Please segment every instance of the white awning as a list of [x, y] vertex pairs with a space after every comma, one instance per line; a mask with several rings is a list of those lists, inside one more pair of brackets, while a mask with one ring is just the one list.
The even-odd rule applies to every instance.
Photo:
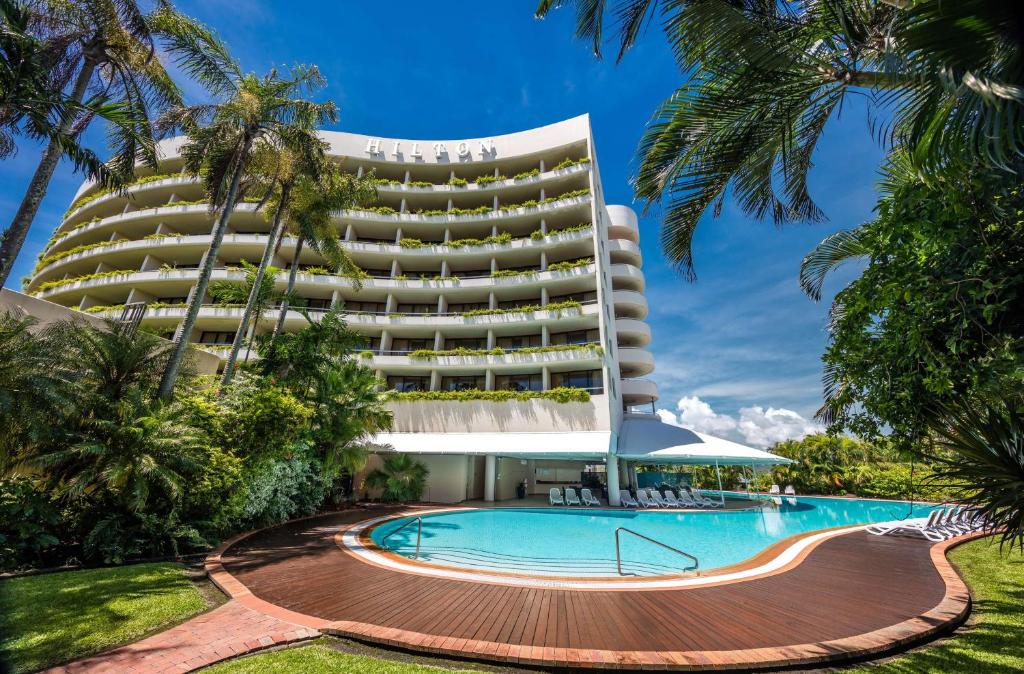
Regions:
[[382, 433], [375, 436], [371, 442], [385, 450], [392, 449], [402, 453], [473, 455], [496, 455], [519, 458], [582, 459], [604, 459], [608, 454], [611, 441], [611, 433], [607, 431], [571, 431], [567, 432], [453, 432], [442, 433], [416, 432]]
[[717, 463], [721, 465], [770, 465], [791, 463], [791, 460], [771, 453], [662, 422], [659, 418], [651, 416], [638, 417], [627, 417], [623, 422], [616, 453], [620, 458], [654, 464], [679, 464], [708, 465]]

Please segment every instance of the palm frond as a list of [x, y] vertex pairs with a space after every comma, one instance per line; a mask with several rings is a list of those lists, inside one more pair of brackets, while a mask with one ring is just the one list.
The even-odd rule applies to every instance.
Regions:
[[820, 300], [822, 288], [827, 274], [841, 264], [854, 258], [871, 255], [871, 247], [865, 242], [865, 233], [861, 228], [836, 232], [822, 241], [809, 253], [805, 256], [801, 264], [799, 279], [800, 286], [809, 297], [816, 301]]

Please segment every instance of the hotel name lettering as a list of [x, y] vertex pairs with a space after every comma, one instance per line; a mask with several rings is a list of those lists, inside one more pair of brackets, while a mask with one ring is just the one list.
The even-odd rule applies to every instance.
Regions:
[[468, 161], [476, 157], [483, 159], [489, 159], [494, 158], [496, 154], [494, 142], [490, 140], [484, 140], [462, 141], [448, 144], [443, 142], [427, 143], [414, 142], [406, 143], [399, 141], [384, 141], [380, 139], [369, 139], [366, 145], [365, 152], [375, 157], [386, 156], [401, 161], [405, 155], [415, 160], [423, 160], [425, 152], [431, 153], [436, 161], [451, 161], [453, 156], [462, 161]]

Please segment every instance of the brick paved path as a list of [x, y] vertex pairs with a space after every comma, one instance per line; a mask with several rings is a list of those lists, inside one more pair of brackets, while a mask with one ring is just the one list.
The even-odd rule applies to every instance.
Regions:
[[47, 670], [45, 674], [97, 674], [104, 672], [123, 674], [147, 674], [188, 672], [221, 660], [280, 644], [312, 638], [319, 635], [318, 630], [286, 621], [233, 600], [213, 610], [200, 615], [180, 625], [137, 642], [103, 653]]

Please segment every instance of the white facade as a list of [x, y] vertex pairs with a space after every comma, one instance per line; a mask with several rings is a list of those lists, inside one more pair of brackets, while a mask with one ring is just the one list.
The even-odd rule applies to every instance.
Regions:
[[[420, 451], [432, 474], [427, 499], [450, 502], [487, 495], [502, 498], [523, 479], [540, 493], [546, 477], [605, 463], [611, 488], [619, 473], [614, 453], [625, 410], [657, 400], [652, 357], [644, 348], [650, 341], [636, 214], [626, 206], [606, 206], [587, 115], [536, 129], [486, 138], [435, 140], [394, 139], [333, 132], [321, 133], [342, 168], [380, 180], [378, 208], [338, 213], [336, 222], [349, 254], [368, 275], [357, 290], [352, 280], [322, 268], [325, 262], [307, 246], [301, 253], [297, 290], [315, 316], [330, 306], [343, 306], [348, 324], [368, 338], [366, 361], [393, 390], [507, 389], [541, 390], [564, 386], [590, 390], [590, 402], [560, 403], [540, 399], [506, 402], [394, 401], [395, 428], [378, 440], [402, 451]], [[85, 184], [45, 252], [27, 288], [38, 297], [101, 315], [116, 315], [124, 303], [149, 302], [144, 325], [171, 332], [184, 316], [184, 302], [198, 274], [196, 268], [209, 245], [212, 220], [197, 180], [180, 175], [179, 138], [162, 144], [161, 177], [138, 182], [123, 193], [89, 198], [96, 188]], [[260, 260], [270, 225], [252, 202], [236, 208], [219, 253], [213, 280], [243, 280], [239, 262]], [[209, 296], [190, 339], [223, 354], [240, 320], [241, 308], [217, 306]], [[288, 269], [297, 241], [286, 236], [273, 265]], [[285, 328], [300, 329], [306, 319], [291, 311]], [[258, 330], [271, 330], [276, 313], [270, 310]], [[276, 283], [283, 288], [287, 274], [281, 273]], [[492, 441], [499, 431], [506, 441]]]

